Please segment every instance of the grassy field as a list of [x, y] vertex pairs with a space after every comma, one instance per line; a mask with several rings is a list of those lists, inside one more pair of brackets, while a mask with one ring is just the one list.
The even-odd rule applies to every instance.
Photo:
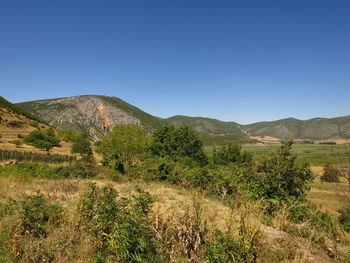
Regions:
[[[327, 163], [347, 163], [347, 152], [349, 152], [349, 145], [331, 145], [309, 144], [293, 144], [293, 152], [298, 155], [298, 160], [309, 163], [311, 165], [323, 165]], [[271, 153], [277, 150], [280, 146], [280, 144], [270, 144], [272, 145], [260, 146], [243, 146], [243, 149], [254, 154], [255, 159], [258, 160]]]

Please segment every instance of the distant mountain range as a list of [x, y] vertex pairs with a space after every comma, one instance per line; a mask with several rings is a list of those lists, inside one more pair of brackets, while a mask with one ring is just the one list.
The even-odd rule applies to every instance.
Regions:
[[191, 117], [179, 115], [164, 119], [151, 115], [132, 105], [116, 97], [101, 96], [93, 95], [80, 96], [24, 102], [16, 105], [50, 124], [61, 128], [88, 132], [93, 139], [98, 140], [116, 125], [131, 124], [138, 124], [150, 129], [153, 129], [165, 123], [177, 125], [186, 125], [190, 128], [199, 132], [208, 143], [223, 142], [231, 140], [249, 141], [249, 138], [257, 137], [270, 136], [280, 140], [293, 139], [302, 139], [319, 140], [332, 138], [336, 137], [350, 139], [350, 116], [329, 119], [325, 118], [316, 118], [308, 120], [301, 120], [290, 118], [268, 122], [260, 122], [247, 125], [241, 125], [235, 122], [226, 122], [214, 119], [199, 117]]

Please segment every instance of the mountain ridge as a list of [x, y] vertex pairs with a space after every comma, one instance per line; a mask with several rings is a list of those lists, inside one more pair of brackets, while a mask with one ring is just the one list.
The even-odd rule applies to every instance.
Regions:
[[154, 129], [163, 124], [168, 123], [175, 125], [185, 125], [198, 132], [205, 138], [210, 138], [211, 141], [219, 140], [223, 141], [223, 138], [235, 140], [239, 140], [246, 139], [250, 137], [257, 137], [272, 136], [280, 140], [293, 139], [304, 139], [319, 140], [337, 137], [348, 139], [350, 138], [350, 115], [333, 118], [327, 118], [317, 117], [306, 120], [302, 120], [291, 117], [272, 121], [265, 121], [248, 124], [242, 124], [232, 121], [223, 121], [213, 118], [178, 115], [163, 119], [150, 114], [136, 107], [117, 97], [112, 97], [101, 95], [82, 95], [78, 96], [48, 99], [18, 103], [15, 104], [52, 125], [67, 129], [72, 129], [80, 131], [87, 131], [96, 141], [116, 125], [131, 124], [138, 124], [150, 129]]

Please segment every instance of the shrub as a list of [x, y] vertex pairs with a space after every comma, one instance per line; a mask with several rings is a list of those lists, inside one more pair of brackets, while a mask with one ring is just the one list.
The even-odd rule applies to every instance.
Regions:
[[73, 140], [73, 145], [72, 143], [71, 153], [77, 153], [81, 155], [85, 160], [90, 160], [93, 154], [91, 146], [91, 143], [86, 134], [78, 134]]
[[22, 204], [20, 215], [20, 228], [22, 235], [30, 233], [37, 237], [46, 235], [46, 230], [48, 222], [53, 225], [57, 225], [61, 222], [63, 213], [63, 209], [60, 205], [56, 204], [52, 205], [48, 205], [42, 194], [38, 191], [37, 194], [26, 196]]
[[18, 147], [22, 145], [23, 144], [21, 140], [13, 140], [9, 141], [9, 142], [16, 145], [16, 147]]
[[321, 181], [324, 182], [332, 182], [339, 183], [340, 181], [341, 171], [330, 164], [326, 164], [323, 174], [320, 178]]
[[258, 254], [258, 250], [260, 242], [261, 236], [261, 232], [258, 227], [248, 223], [244, 217], [241, 217], [241, 219], [238, 236], [236, 237], [230, 232], [216, 232], [213, 240], [206, 242], [206, 244], [203, 253], [203, 262], [210, 263], [214, 263], [218, 262], [227, 263], [233, 262], [242, 263], [253, 263], [257, 262]]
[[44, 150], [49, 151], [53, 146], [50, 142], [42, 140], [37, 140], [33, 142], [33, 146], [39, 149], [40, 149]]
[[52, 148], [52, 147], [59, 146], [60, 140], [58, 137], [54, 136], [54, 133], [52, 129], [50, 131], [50, 128], [47, 132], [39, 130], [35, 130], [33, 131], [24, 138], [24, 142], [31, 144], [35, 147], [40, 149], [44, 149], [48, 151], [48, 150]]
[[95, 169], [93, 165], [87, 164], [80, 162], [75, 163], [71, 165], [63, 166], [50, 166], [46, 164], [30, 163], [23, 162], [18, 164], [14, 166], [10, 165], [2, 167], [0, 167], [0, 176], [8, 176], [32, 178], [44, 178], [55, 179], [72, 177], [75, 178], [87, 178], [95, 176]]
[[200, 164], [204, 165], [208, 163], [208, 159], [203, 149], [203, 145], [202, 141], [199, 136], [196, 132], [191, 130], [185, 126], [176, 127], [172, 125], [163, 125], [154, 132], [151, 146], [151, 150], [155, 155], [163, 157], [169, 157], [175, 160], [188, 157]]
[[350, 207], [348, 207], [340, 211], [341, 215], [340, 213], [339, 219], [338, 219], [341, 226], [345, 231], [350, 232]]
[[151, 229], [151, 223], [148, 216], [153, 198], [147, 193], [139, 189], [138, 194], [130, 199], [117, 200], [118, 194], [113, 188], [108, 188], [98, 189], [95, 184], [89, 184], [89, 190], [86, 195], [79, 204], [78, 209], [83, 223], [93, 238], [96, 248], [96, 252], [95, 262], [106, 262], [103, 260], [110, 259], [119, 262], [159, 262], [157, 251], [157, 247], [153, 233]]
[[300, 203], [290, 207], [288, 211], [288, 215], [287, 217], [291, 222], [299, 224], [304, 223], [309, 223], [309, 230], [312, 228], [316, 230], [319, 234], [321, 232], [332, 238], [335, 238], [339, 236], [339, 227], [336, 221], [332, 217], [329, 213], [318, 210], [314, 204], [308, 203]]
[[8, 125], [12, 127], [19, 128], [23, 127], [23, 122], [19, 121], [12, 121], [8, 122]]
[[216, 151], [214, 147], [213, 154], [213, 163], [215, 164], [226, 165], [230, 163], [236, 163], [240, 164], [244, 163], [248, 163], [252, 161], [252, 155], [245, 151], [243, 153], [240, 145], [233, 144], [229, 144], [227, 147], [223, 146], [220, 150]]
[[30, 126], [37, 128], [38, 128], [39, 122], [37, 120], [33, 120], [31, 121], [30, 122]]
[[95, 171], [93, 166], [82, 162], [76, 162], [75, 164], [66, 166], [61, 166], [54, 168], [53, 172], [52, 172], [54, 176], [61, 178], [75, 177], [78, 178], [89, 178], [95, 176]]
[[256, 198], [261, 199], [261, 198], [267, 200], [270, 204], [268, 209], [273, 210], [279, 207], [280, 203], [289, 200], [294, 200], [303, 199], [305, 196], [305, 192], [310, 189], [309, 184], [313, 177], [308, 165], [304, 164], [300, 166], [296, 164], [296, 156], [292, 155], [291, 152], [292, 142], [288, 141], [280, 147], [277, 153], [266, 159], [258, 166], [258, 176], [252, 186], [252, 190]]
[[217, 263], [215, 262], [226, 263], [234, 262], [241, 263], [245, 263], [243, 256], [243, 248], [238, 240], [232, 238], [228, 235], [221, 232], [217, 232], [213, 240], [206, 243], [203, 253], [203, 261], [209, 263]]

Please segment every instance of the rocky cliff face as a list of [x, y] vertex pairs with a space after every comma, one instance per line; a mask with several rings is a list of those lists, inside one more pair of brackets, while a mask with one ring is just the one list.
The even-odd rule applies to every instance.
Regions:
[[78, 131], [86, 131], [94, 140], [98, 140], [115, 126], [128, 124], [141, 125], [141, 121], [130, 113], [107, 102], [102, 97], [96, 96], [78, 96], [60, 99], [37, 101], [32, 103], [26, 107], [24, 102], [24, 108], [29, 108], [32, 113], [33, 113], [50, 124], [65, 129], [72, 129]]

